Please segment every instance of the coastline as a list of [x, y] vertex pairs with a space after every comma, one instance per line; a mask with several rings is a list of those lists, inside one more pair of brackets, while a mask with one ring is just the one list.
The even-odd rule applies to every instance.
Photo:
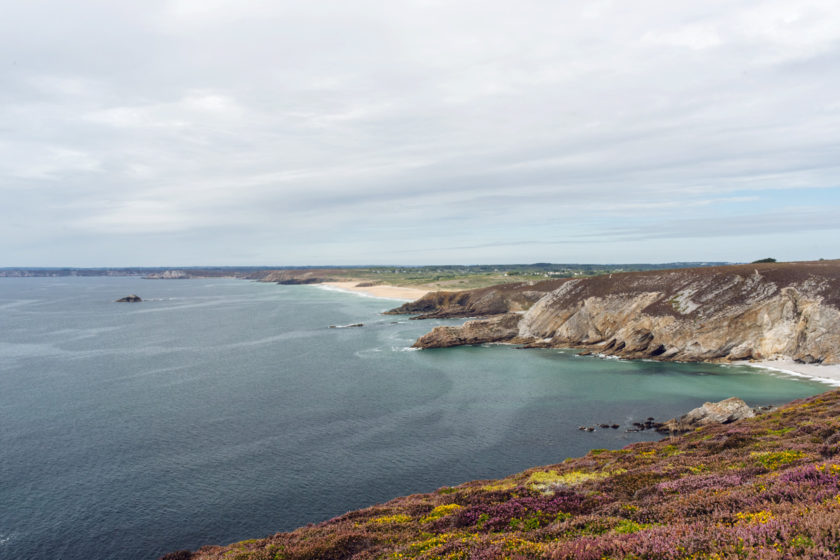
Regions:
[[819, 364], [809, 364], [799, 363], [789, 358], [782, 358], [784, 359], [759, 361], [754, 362], [748, 361], [731, 362], [737, 365], [745, 365], [778, 372], [798, 377], [803, 377], [833, 386], [840, 386], [840, 364], [825, 365]]
[[381, 299], [386, 299], [404, 301], [413, 301], [425, 295], [429, 291], [423, 289], [390, 285], [358, 286], [361, 281], [357, 280], [355, 281], [341, 281], [325, 282], [317, 284], [325, 289], [354, 293], [359, 295]]

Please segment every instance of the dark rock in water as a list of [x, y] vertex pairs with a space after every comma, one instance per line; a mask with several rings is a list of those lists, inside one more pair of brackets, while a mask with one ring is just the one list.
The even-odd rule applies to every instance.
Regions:
[[658, 427], [657, 431], [665, 433], [685, 433], [702, 426], [714, 424], [727, 424], [741, 419], [754, 417], [755, 413], [742, 399], [732, 397], [716, 403], [706, 402], [701, 406], [678, 418], [670, 419]]
[[610, 424], [600, 424], [599, 427], [603, 429], [606, 429], [611, 427]]
[[611, 427], [613, 429], [618, 429], [620, 427], [619, 424], [612, 424]]
[[596, 426], [578, 426], [578, 430], [583, 431], [589, 432], [593, 432], [596, 430]]
[[138, 296], [134, 294], [132, 294], [114, 301], [119, 302], [142, 302], [142, 299]]

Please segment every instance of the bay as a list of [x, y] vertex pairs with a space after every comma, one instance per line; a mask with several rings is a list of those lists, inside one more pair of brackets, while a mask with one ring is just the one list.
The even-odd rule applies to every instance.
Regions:
[[[411, 342], [434, 326], [460, 321], [410, 321], [405, 317], [380, 315], [396, 302], [325, 290], [315, 286], [282, 286], [235, 280], [153, 280], [102, 278], [0, 278], [0, 558], [153, 559], [168, 551], [265, 536], [396, 497], [475, 479], [501, 477], [536, 465], [556, 463], [598, 447], [616, 448], [660, 435], [619, 430], [578, 431], [577, 426], [606, 422], [626, 425], [653, 416], [663, 421], [707, 401], [739, 396], [752, 405], [778, 404], [827, 390], [820, 383], [745, 367], [624, 361], [579, 357], [571, 350], [519, 350], [507, 345], [412, 351]], [[146, 301], [132, 305], [113, 301], [134, 292]], [[328, 328], [364, 322], [361, 328]]]

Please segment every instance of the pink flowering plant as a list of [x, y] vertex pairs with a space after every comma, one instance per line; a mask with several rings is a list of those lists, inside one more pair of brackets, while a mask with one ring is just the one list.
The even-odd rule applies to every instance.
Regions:
[[476, 481], [430, 493], [404, 497], [311, 526], [257, 540], [178, 553], [178, 558], [229, 560], [402, 559], [512, 559], [540, 558], [561, 560], [648, 559], [686, 560], [840, 558], [840, 391], [831, 391], [734, 424], [709, 427], [678, 437], [631, 445], [619, 450], [594, 450], [585, 456], [554, 465], [536, 468], [497, 481]]

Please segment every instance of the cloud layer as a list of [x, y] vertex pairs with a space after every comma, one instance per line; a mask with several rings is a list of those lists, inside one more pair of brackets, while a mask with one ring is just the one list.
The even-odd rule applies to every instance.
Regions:
[[89, 2], [23, 2], [5, 7], [0, 27], [0, 266], [46, 266], [534, 262], [651, 262], [677, 260], [750, 260], [770, 255], [783, 259], [833, 258], [840, 227], [840, 100], [840, 6], [835, 2], [592, 2], [285, 2], [185, 0], [136, 4]]

